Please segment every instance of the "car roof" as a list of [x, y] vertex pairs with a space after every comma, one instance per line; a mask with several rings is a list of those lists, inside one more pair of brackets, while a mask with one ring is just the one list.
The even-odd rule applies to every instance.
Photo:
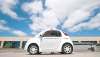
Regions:
[[37, 35], [36, 36], [43, 34], [44, 32], [52, 30], [59, 31], [61, 32], [62, 31], [56, 28], [49, 28], [47, 29], [46, 29], [42, 31]]
[[49, 28], [45, 30], [44, 31], [44, 32], [52, 30], [60, 31], [62, 31], [56, 28]]

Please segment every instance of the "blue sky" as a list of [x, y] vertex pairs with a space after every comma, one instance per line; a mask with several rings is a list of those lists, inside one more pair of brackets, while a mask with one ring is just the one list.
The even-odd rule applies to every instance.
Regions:
[[0, 0], [0, 36], [15, 36], [24, 35], [26, 36], [35, 35], [41, 31], [49, 28], [53, 28], [54, 27], [59, 29], [67, 33], [72, 36], [100, 36], [100, 1], [96, 0], [95, 1], [93, 0], [88, 0], [90, 1], [84, 0], [69, 0], [71, 1], [65, 0]]

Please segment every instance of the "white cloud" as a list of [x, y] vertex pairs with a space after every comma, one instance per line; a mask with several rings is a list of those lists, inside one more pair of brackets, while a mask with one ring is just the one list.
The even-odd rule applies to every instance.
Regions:
[[29, 3], [27, 2], [22, 5], [22, 9], [26, 12], [31, 13], [37, 13], [42, 11], [43, 10], [41, 1], [34, 1]]
[[18, 36], [24, 36], [28, 35], [24, 32], [23, 32], [20, 30], [13, 29], [5, 25], [7, 24], [5, 20], [0, 20], [0, 31], [6, 31], [14, 34]]
[[80, 9], [80, 8], [85, 6], [86, 7], [85, 5], [89, 5], [95, 3], [96, 2], [100, 2], [99, 0], [45, 0], [47, 1], [46, 5], [50, 8], [56, 13], [58, 17], [61, 17], [68, 16], [78, 9]]
[[16, 14], [17, 13], [12, 10], [18, 2], [18, 0], [3, 0], [1, 1], [0, 2], [0, 10], [5, 14], [13, 18], [14, 19], [24, 19], [20, 17]]
[[11, 29], [8, 27], [4, 26], [0, 24], [0, 31], [3, 31], [1, 30], [5, 31], [9, 31]]
[[32, 18], [33, 22], [30, 26], [31, 29], [33, 29], [33, 33], [37, 32], [38, 31], [44, 30], [45, 29], [57, 27], [57, 26], [59, 23], [58, 17], [57, 19], [55, 12], [54, 14], [54, 12], [50, 10], [47, 10], [43, 12], [42, 15], [44, 16], [40, 17], [34, 17]]
[[47, 10], [43, 12], [44, 19], [42, 19], [42, 24], [43, 22], [46, 26], [47, 24], [47, 28], [49, 26], [56, 27], [59, 23], [59, 21], [55, 13], [56, 12], [54, 12], [51, 10]]
[[2, 12], [5, 14], [6, 14], [15, 19], [18, 19], [19, 18], [15, 12], [10, 9], [6, 8], [2, 8]]
[[[90, 1], [84, 0], [46, 0], [46, 5], [48, 9], [44, 10], [43, 10], [41, 1], [36, 1], [29, 3], [24, 3], [22, 7], [22, 9], [26, 12], [31, 13], [29, 14], [34, 14], [30, 17], [33, 23], [29, 25], [31, 26], [29, 27], [33, 30], [33, 34], [35, 34], [35, 33], [44, 29], [46, 29], [52, 27], [58, 27], [56, 26], [60, 24], [59, 18], [61, 20], [60, 18], [65, 18], [63, 17], [68, 16], [68, 18], [64, 24], [63, 26], [62, 24], [62, 28], [66, 28], [71, 31], [71, 30], [75, 29], [77, 32], [79, 28], [80, 30], [83, 29], [77, 26], [78, 25], [84, 21], [87, 20], [86, 17], [86, 16], [90, 16], [90, 13], [94, 7], [95, 6], [98, 4], [100, 4], [99, 1], [100, 0], [88, 0]], [[42, 16], [37, 17], [34, 13], [38, 13]], [[75, 28], [78, 27], [78, 29]]]
[[24, 32], [23, 32], [20, 30], [13, 29], [11, 28], [0, 24], [0, 31], [6, 31], [14, 34], [18, 36], [25, 36], [28, 35]]
[[79, 31], [83, 29], [89, 30], [94, 29], [98, 29], [99, 31], [100, 27], [100, 14], [99, 14], [93, 18], [88, 22], [81, 23], [75, 26], [71, 29], [68, 30], [73, 31], [75, 31], [73, 32]]
[[6, 24], [6, 21], [4, 20], [0, 20], [0, 24]]
[[90, 12], [82, 9], [80, 9], [78, 10], [74, 12], [72, 12], [74, 13], [69, 16], [68, 17], [68, 18], [64, 24], [63, 27], [66, 28], [64, 27], [70, 28], [85, 20], [87, 20], [85, 17], [90, 15]]
[[[43, 6], [41, 0], [39, 1], [34, 1], [30, 3], [25, 3], [22, 5], [22, 9], [26, 12], [30, 13], [28, 14], [33, 14], [30, 18], [31, 19], [33, 23], [29, 25], [30, 27], [33, 31], [32, 33], [35, 34], [40, 31], [48, 28], [56, 27], [59, 23], [59, 21], [55, 13], [50, 9], [43, 10]], [[37, 14], [38, 12], [40, 16], [35, 15]], [[36, 14], [34, 14], [34, 13], [35, 13]]]
[[14, 34], [18, 36], [23, 36], [28, 35], [20, 30], [13, 29], [0, 23], [0, 31], [6, 31]]
[[100, 17], [97, 16], [100, 16], [100, 15], [98, 15], [90, 20], [91, 21], [86, 22], [82, 22], [89, 19], [87, 17], [91, 16], [91, 14], [92, 10], [96, 8], [98, 6], [100, 6], [100, 3], [96, 2], [98, 3], [94, 3], [90, 5], [87, 5], [85, 8], [85, 6], [82, 8], [74, 12], [72, 12], [74, 13], [70, 15], [62, 27], [63, 28], [67, 28], [68, 30], [69, 31], [74, 32], [79, 31], [83, 29], [91, 29], [100, 28], [99, 22], [100, 24], [100, 18], [99, 20]]
[[86, 24], [89, 26], [87, 26], [89, 29], [100, 28], [100, 12], [98, 15], [91, 19], [89, 23]]
[[1, 20], [0, 21], [0, 32], [1, 30], [8, 31], [11, 29], [9, 27], [5, 26], [6, 22], [7, 21]]
[[18, 36], [26, 36], [27, 34], [19, 30], [13, 30], [12, 33]]

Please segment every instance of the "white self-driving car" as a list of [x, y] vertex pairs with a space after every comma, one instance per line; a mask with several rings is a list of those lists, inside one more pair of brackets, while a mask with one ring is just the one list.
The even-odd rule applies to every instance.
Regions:
[[32, 55], [41, 53], [42, 52], [60, 52], [64, 54], [71, 54], [73, 51], [73, 45], [72, 41], [71, 41], [69, 36], [65, 33], [60, 30], [56, 29], [49, 29], [47, 30], [46, 30], [40, 33], [33, 38], [29, 39], [26, 44], [24, 50], [25, 50], [30, 54]]

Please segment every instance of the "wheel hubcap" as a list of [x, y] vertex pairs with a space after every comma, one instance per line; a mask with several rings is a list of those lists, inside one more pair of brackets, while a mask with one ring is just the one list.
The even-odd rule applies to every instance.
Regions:
[[66, 46], [65, 45], [64, 50], [66, 53], [70, 53], [71, 51], [71, 47], [70, 46]]
[[37, 53], [37, 49], [38, 51], [37, 47], [33, 46], [31, 47], [30, 48], [30, 52], [34, 54]]

